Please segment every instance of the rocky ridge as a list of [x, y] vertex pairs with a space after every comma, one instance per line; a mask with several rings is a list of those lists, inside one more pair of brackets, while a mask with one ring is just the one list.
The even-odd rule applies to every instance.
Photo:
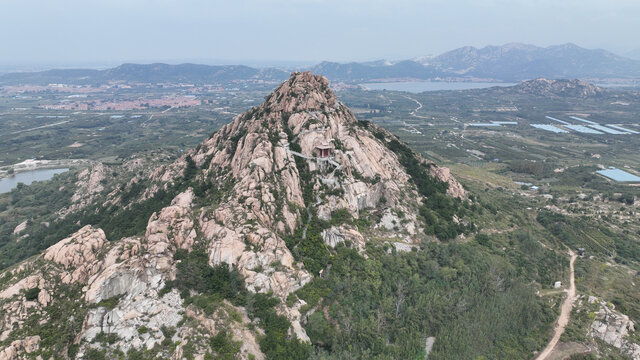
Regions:
[[[272, 294], [281, 301], [276, 310], [291, 322], [290, 335], [302, 341], [309, 341], [304, 328], [303, 300], [287, 304], [288, 295], [299, 289], [320, 272], [305, 265], [287, 239], [309, 237], [315, 220], [335, 223], [322, 231], [320, 238], [329, 249], [343, 242], [362, 249], [371, 236], [349, 221], [336, 222], [337, 215], [356, 220], [375, 210], [382, 215], [372, 227], [376, 237], [409, 249], [424, 240], [424, 222], [417, 213], [422, 201], [410, 177], [395, 154], [384, 144], [395, 137], [372, 124], [364, 125], [332, 94], [327, 79], [307, 72], [294, 74], [267, 97], [265, 103], [240, 116], [174, 163], [156, 170], [142, 199], [152, 198], [161, 189], [170, 189], [181, 177], [190, 177], [192, 186], [176, 195], [169, 205], [150, 216], [144, 235], [108, 242], [102, 229], [87, 226], [51, 247], [42, 254], [4, 272], [0, 278], [0, 334], [1, 353], [8, 359], [20, 358], [35, 352], [44, 355], [57, 352], [72, 353], [80, 359], [96, 349], [151, 349], [168, 341], [180, 343], [163, 357], [182, 358], [187, 350], [201, 357], [212, 350], [204, 339], [214, 336], [223, 329], [241, 343], [240, 358], [264, 358], [257, 341], [261, 331], [248, 331], [245, 326], [255, 326], [244, 309], [226, 302], [213, 314], [207, 314], [192, 304], [186, 304], [176, 289], [166, 289], [165, 285], [176, 278], [177, 252], [203, 249], [211, 266], [224, 265], [241, 273], [249, 292]], [[55, 320], [48, 310], [65, 302], [72, 302], [79, 310], [73, 315], [78, 327], [67, 343], [51, 344], [49, 340], [34, 341], [33, 322], [37, 317], [44, 324]], [[464, 199], [465, 191], [447, 170], [428, 163], [431, 175], [448, 184], [447, 193]], [[77, 200], [99, 191], [100, 167], [95, 167], [82, 176], [87, 185]], [[105, 336], [112, 336], [110, 342], [101, 341]], [[329, 156], [319, 149], [330, 149]]]
[[600, 87], [578, 79], [565, 79], [555, 80], [543, 78], [539, 78], [531, 80], [525, 81], [515, 86], [514, 89], [520, 93], [548, 97], [556, 96], [561, 97], [573, 97], [580, 98], [601, 97], [608, 93], [608, 91]]

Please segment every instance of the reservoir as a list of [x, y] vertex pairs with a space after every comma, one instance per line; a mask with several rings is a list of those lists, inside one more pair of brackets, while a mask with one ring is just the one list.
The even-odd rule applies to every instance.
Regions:
[[414, 93], [418, 93], [428, 91], [459, 90], [463, 90], [487, 88], [496, 86], [500, 86], [504, 87], [517, 85], [513, 83], [478, 82], [452, 82], [420, 81], [410, 81], [406, 82], [369, 83], [359, 84], [366, 90], [381, 90], [404, 91]]
[[1, 179], [0, 182], [0, 194], [10, 192], [13, 188], [17, 187], [18, 183], [24, 183], [25, 185], [29, 185], [35, 181], [43, 181], [51, 179], [55, 174], [63, 173], [69, 170], [68, 168], [62, 168], [58, 169], [40, 169], [23, 172], [18, 173], [13, 176]]

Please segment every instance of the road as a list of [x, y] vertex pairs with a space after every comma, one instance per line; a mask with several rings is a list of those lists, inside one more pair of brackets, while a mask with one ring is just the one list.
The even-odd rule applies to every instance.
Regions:
[[562, 304], [561, 312], [554, 329], [553, 336], [545, 348], [536, 358], [536, 360], [545, 360], [551, 353], [557, 344], [569, 321], [571, 312], [576, 298], [575, 278], [574, 269], [574, 264], [577, 256], [573, 251], [569, 250], [570, 260], [570, 283], [569, 288], [565, 290], [567, 292], [567, 296]]
[[422, 116], [415, 114], [423, 107], [422, 103], [415, 99], [405, 95], [402, 96], [404, 97], [415, 102], [418, 106], [418, 107], [413, 110], [410, 114], [411, 115], [415, 117], [427, 119], [431, 119], [427, 116]]
[[66, 123], [67, 123], [71, 120], [67, 120], [59, 122], [50, 124], [49, 124], [32, 128], [23, 130], [16, 131], [11, 133], [12, 134], [17, 134], [21, 133], [49, 127], [60, 125]]

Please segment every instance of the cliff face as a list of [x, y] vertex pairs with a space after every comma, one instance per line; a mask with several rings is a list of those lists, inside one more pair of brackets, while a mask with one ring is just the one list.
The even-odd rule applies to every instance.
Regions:
[[[363, 126], [330, 90], [327, 79], [307, 73], [295, 73], [268, 96], [263, 104], [240, 116], [173, 164], [155, 171], [143, 199], [150, 198], [185, 177], [191, 179], [190, 187], [176, 195], [171, 204], [151, 216], [143, 235], [108, 242], [101, 229], [87, 226], [51, 247], [42, 254], [6, 271], [0, 278], [0, 360], [58, 352], [81, 357], [92, 351], [105, 351], [162, 348], [163, 357], [180, 358], [187, 352], [201, 355], [218, 352], [208, 339], [222, 333], [241, 343], [238, 353], [241, 358], [265, 358], [258, 343], [262, 333], [256, 320], [249, 317], [244, 307], [224, 300], [212, 314], [187, 301], [178, 289], [167, 286], [176, 280], [181, 259], [178, 253], [204, 251], [211, 266], [221, 265], [237, 270], [249, 292], [271, 294], [279, 301], [275, 311], [290, 320], [289, 336], [308, 342], [301, 311], [304, 301], [288, 302], [287, 297], [324, 270], [305, 265], [298, 246], [301, 241], [312, 237], [315, 221], [326, 223], [318, 238], [327, 250], [342, 242], [361, 249], [373, 237], [394, 243], [397, 249], [407, 249], [425, 239], [424, 220], [417, 214], [423, 200], [398, 156], [386, 146], [386, 141], [395, 139], [389, 133], [372, 125]], [[44, 340], [42, 326], [63, 326], [59, 315], [74, 308], [71, 322], [77, 325], [63, 342]], [[448, 185], [448, 195], [464, 198], [465, 191], [446, 169], [429, 164], [430, 174]], [[338, 221], [338, 217], [357, 220], [371, 212], [378, 214], [371, 226], [362, 230], [351, 221]]]

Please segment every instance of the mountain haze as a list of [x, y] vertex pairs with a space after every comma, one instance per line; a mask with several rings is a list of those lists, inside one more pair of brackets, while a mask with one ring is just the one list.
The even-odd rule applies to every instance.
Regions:
[[[376, 81], [432, 80], [517, 82], [541, 77], [550, 79], [575, 78], [595, 80], [628, 79], [640, 79], [640, 61], [622, 57], [606, 51], [585, 49], [573, 44], [550, 46], [546, 48], [516, 43], [512, 43], [500, 46], [488, 46], [479, 49], [469, 46], [456, 49], [437, 56], [398, 61], [352, 62], [348, 63], [322, 62], [310, 68], [315, 73], [323, 75], [334, 81], [353, 83]], [[115, 68], [104, 70], [76, 69], [18, 73], [0, 75], [0, 85], [65, 83], [95, 85], [113, 82], [154, 83], [168, 82], [173, 83], [212, 84], [246, 80], [282, 81], [287, 78], [288, 72], [281, 69], [271, 68], [255, 68], [239, 65], [215, 66], [191, 64], [170, 65], [164, 64], [124, 64]]]
[[640, 62], [619, 56], [604, 50], [588, 50], [571, 43], [543, 48], [530, 45], [511, 43], [501, 46], [489, 46], [479, 49], [472, 47], [464, 47], [447, 52], [423, 63], [426, 66], [433, 66], [443, 73], [450, 73], [468, 76], [515, 81], [540, 77], [553, 78], [599, 78], [636, 77], [640, 76]]
[[136, 64], [124, 64], [117, 67], [104, 70], [80, 69], [73, 69], [51, 70], [39, 72], [12, 73], [0, 76], [0, 84], [10, 85], [25, 84], [38, 84], [61, 83], [85, 85], [99, 85], [111, 82], [158, 83], [182, 83], [205, 84], [228, 82], [235, 80], [249, 80], [254, 79], [283, 81], [289, 73], [280, 70], [269, 68], [263, 70], [241, 65], [216, 66], [210, 65], [187, 64], [172, 65], [157, 63], [148, 65]]

